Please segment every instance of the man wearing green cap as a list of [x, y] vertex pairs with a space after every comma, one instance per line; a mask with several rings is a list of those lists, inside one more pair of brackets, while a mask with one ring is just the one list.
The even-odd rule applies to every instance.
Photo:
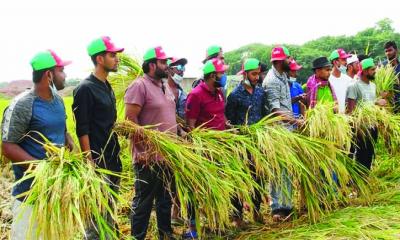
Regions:
[[[362, 70], [360, 79], [351, 85], [349, 87], [347, 91], [347, 113], [350, 114], [353, 112], [357, 105], [364, 103], [369, 104], [375, 104], [379, 106], [386, 106], [387, 103], [385, 99], [377, 99], [376, 92], [376, 85], [372, 82], [375, 78], [376, 68], [375, 64], [372, 58], [368, 58], [361, 61], [361, 66]], [[377, 140], [378, 133], [376, 127], [371, 127], [368, 131], [370, 132], [369, 136], [357, 136], [355, 157], [358, 162], [363, 165], [366, 169], [370, 169], [373, 160], [374, 154], [374, 147], [373, 143]]]
[[[221, 88], [221, 79], [227, 69], [223, 62], [219, 58], [214, 58], [207, 61], [203, 67], [204, 81], [203, 81], [189, 93], [186, 103], [185, 112], [186, 123], [190, 130], [200, 126], [204, 128], [218, 130], [225, 130], [227, 126], [227, 121], [224, 112], [225, 100]], [[193, 206], [189, 206], [188, 213], [190, 222], [189, 231], [183, 235], [183, 239], [190, 239], [197, 238], [196, 224], [195, 219], [195, 211]]]
[[[2, 123], [2, 154], [7, 158], [11, 160], [13, 164], [12, 168], [15, 176], [15, 182], [20, 181], [29, 165], [23, 163], [26, 161], [42, 159], [46, 159], [46, 152], [41, 143], [45, 141], [39, 133], [55, 145], [61, 147], [65, 145], [72, 150], [73, 142], [68, 133], [66, 127], [66, 114], [63, 101], [56, 91], [64, 88], [65, 78], [64, 67], [71, 62], [62, 61], [52, 50], [47, 50], [39, 53], [31, 60], [31, 64], [33, 71], [33, 81], [34, 85], [33, 89], [25, 91], [14, 98], [4, 112]], [[36, 223], [33, 222], [33, 231], [29, 232], [32, 209], [28, 206], [20, 207], [25, 198], [22, 194], [30, 190], [33, 179], [27, 179], [13, 186], [12, 195], [16, 198], [13, 207], [13, 222], [11, 228], [11, 239], [19, 240], [32, 239], [40, 239], [40, 233], [36, 234], [35, 229]]]
[[[154, 200], [156, 205], [157, 223], [159, 239], [172, 239], [171, 216], [171, 209], [172, 203], [168, 185], [170, 184], [173, 176], [169, 169], [162, 164], [163, 158], [160, 154], [156, 153], [152, 147], [142, 141], [142, 136], [133, 136], [131, 140], [132, 148], [132, 155], [134, 159], [134, 170], [136, 175], [135, 184], [135, 194], [132, 205], [131, 230], [131, 235], [136, 239], [141, 240], [145, 239]], [[162, 132], [170, 132], [172, 135], [177, 133], [175, 96], [163, 80], [168, 77], [167, 73], [168, 69], [167, 62], [169, 58], [160, 46], [148, 50], [144, 56], [144, 61], [142, 65], [144, 76], [134, 80], [132, 84], [127, 89], [124, 97], [126, 118], [131, 121], [141, 126], [154, 126], [154, 130]]]
[[[94, 40], [87, 46], [87, 51], [95, 67], [93, 73], [79, 84], [73, 91], [73, 100], [72, 109], [75, 117], [76, 125], [76, 133], [79, 139], [81, 150], [87, 154], [88, 159], [94, 163], [97, 167], [109, 170], [115, 172], [121, 172], [122, 168], [121, 162], [119, 156], [120, 147], [117, 135], [111, 132], [117, 118], [116, 101], [114, 93], [107, 79], [110, 72], [117, 72], [119, 60], [117, 54], [125, 49], [115, 47], [110, 38], [105, 36]], [[119, 185], [119, 177], [108, 175], [107, 180], [114, 191], [118, 191]], [[87, 232], [86, 239], [97, 239], [99, 234], [93, 225]], [[107, 221], [115, 227], [117, 227], [116, 223], [112, 220], [111, 216], [107, 216]]]
[[[217, 45], [213, 45], [209, 47], [208, 47], [206, 51], [206, 57], [203, 61], [203, 65], [204, 64], [209, 60], [211, 60], [215, 58], [220, 60], [224, 63], [225, 63], [224, 58], [222, 47]], [[221, 82], [223, 82], [223, 86], [222, 87], [224, 95], [225, 96], [226, 96], [224, 88], [227, 80], [227, 76], [224, 74], [221, 79]], [[196, 80], [195, 80], [192, 85], [192, 88], [194, 88], [199, 85], [199, 83], [203, 81], [203, 79], [201, 78]]]
[[348, 87], [354, 81], [347, 74], [347, 59], [352, 56], [346, 53], [343, 49], [338, 49], [333, 51], [329, 57], [329, 61], [332, 63], [333, 67], [332, 72], [329, 77], [329, 82], [333, 89], [336, 95], [337, 100], [339, 109], [339, 113], [345, 113], [346, 92]]
[[[256, 123], [267, 115], [266, 102], [266, 97], [263, 88], [258, 84], [261, 65], [258, 59], [250, 58], [245, 61], [239, 74], [243, 76], [242, 82], [234, 89], [228, 97], [225, 109], [225, 115], [232, 125], [250, 125]], [[243, 224], [243, 204], [238, 197], [234, 197], [232, 202], [235, 208], [233, 216], [234, 224], [239, 227]], [[260, 192], [255, 188], [254, 193], [253, 202], [254, 206], [253, 213], [253, 219], [258, 222], [263, 222], [262, 216], [259, 211], [262, 200]], [[249, 166], [252, 171], [253, 179], [259, 184], [261, 184], [261, 180], [259, 176], [256, 175], [252, 158], [248, 156], [250, 161]]]

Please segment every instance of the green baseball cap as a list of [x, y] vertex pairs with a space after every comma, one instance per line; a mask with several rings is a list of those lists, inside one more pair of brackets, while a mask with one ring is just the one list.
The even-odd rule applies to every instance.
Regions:
[[226, 71], [227, 67], [220, 59], [214, 58], [215, 59], [208, 60], [205, 64], [203, 68], [203, 71], [204, 75], [207, 74], [215, 72], [220, 73], [222, 73]]
[[328, 59], [330, 60], [328, 61], [332, 61], [340, 58], [341, 59], [346, 59], [350, 57], [351, 57], [351, 55], [346, 53], [343, 49], [336, 49], [338, 50], [334, 50], [330, 55]]
[[375, 67], [375, 64], [372, 58], [366, 58], [368, 59], [363, 59], [365, 60], [361, 61], [362, 70], [365, 70], [372, 67]]
[[208, 47], [206, 51], [206, 57], [203, 61], [204, 64], [208, 59], [209, 61], [210, 56], [220, 53], [222, 51], [222, 47], [217, 45], [213, 45], [209, 47]]
[[143, 60], [146, 61], [153, 59], [162, 60], [167, 60], [172, 58], [168, 57], [167, 56], [161, 46], [157, 46], [159, 47], [152, 48], [146, 51], [146, 53], [144, 55]]
[[98, 53], [103, 52], [120, 52], [124, 51], [124, 48], [117, 48], [108, 36], [104, 36], [94, 40], [88, 45], [87, 50], [87, 51], [90, 57]]
[[72, 62], [70, 61], [65, 61], [61, 60], [61, 58], [56, 55], [54, 51], [50, 50], [46, 50], [38, 53], [34, 56], [30, 62], [31, 65], [33, 70], [36, 71], [47, 69], [54, 67], [63, 67], [70, 64]]
[[252, 58], [248, 58], [250, 59], [246, 59], [242, 66], [241, 72], [240, 70], [237, 74], [237, 75], [241, 75], [242, 74], [246, 71], [250, 71], [252, 70], [259, 69], [260, 67], [260, 61], [258, 59]]

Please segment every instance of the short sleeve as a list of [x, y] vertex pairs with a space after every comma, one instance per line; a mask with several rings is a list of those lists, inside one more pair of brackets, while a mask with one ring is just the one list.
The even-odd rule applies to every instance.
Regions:
[[270, 110], [279, 109], [281, 108], [280, 99], [280, 87], [278, 83], [273, 81], [269, 81], [265, 86], [266, 98], [268, 107]]
[[143, 107], [144, 103], [145, 103], [146, 91], [144, 83], [141, 81], [137, 80], [132, 83], [132, 84], [127, 90], [124, 97], [124, 103], [127, 104], [135, 104], [141, 106], [139, 107]]
[[346, 93], [346, 99], [350, 99], [357, 100], [357, 92], [356, 85], [354, 84], [352, 84], [348, 86]]
[[31, 117], [32, 108], [32, 104], [29, 104], [29, 102], [19, 101], [14, 102], [16, 103], [11, 103], [5, 110], [3, 114], [2, 127], [2, 141], [7, 142], [15, 143], [19, 143], [27, 132], [28, 131]]
[[199, 97], [196, 94], [190, 93], [189, 94], [186, 101], [185, 111], [185, 115], [186, 119], [197, 119], [200, 113], [200, 101]]

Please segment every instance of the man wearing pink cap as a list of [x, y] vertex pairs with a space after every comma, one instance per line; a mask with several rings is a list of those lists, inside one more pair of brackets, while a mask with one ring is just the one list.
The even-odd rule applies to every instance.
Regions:
[[[161, 163], [163, 160], [162, 156], [154, 152], [154, 149], [143, 142], [141, 136], [133, 136], [131, 139], [132, 151], [132, 155], [134, 159], [134, 169], [136, 177], [135, 182], [135, 194], [132, 205], [131, 228], [131, 235], [138, 240], [144, 240], [146, 236], [151, 212], [154, 200], [156, 205], [157, 223], [159, 239], [172, 239], [171, 214], [172, 202], [168, 186], [172, 179], [172, 173]], [[127, 119], [141, 126], [154, 126], [154, 130], [176, 134], [177, 131], [175, 96], [162, 80], [167, 78], [167, 60], [170, 59], [165, 53], [162, 47], [158, 46], [147, 51], [143, 57], [144, 61], [142, 65], [144, 76], [133, 81], [126, 91], [124, 99], [125, 105], [125, 114]]]
[[[110, 72], [117, 72], [119, 60], [117, 54], [125, 49], [115, 46], [109, 37], [103, 36], [92, 41], [87, 48], [87, 52], [91, 59], [95, 67], [94, 72], [76, 87], [73, 92], [73, 100], [72, 109], [75, 117], [76, 125], [76, 133], [79, 139], [81, 150], [87, 154], [87, 158], [94, 163], [97, 167], [110, 170], [114, 172], [121, 172], [122, 166], [119, 156], [120, 147], [117, 136], [112, 130], [117, 118], [116, 103], [115, 96], [112, 88], [107, 79]], [[118, 191], [120, 178], [110, 174], [106, 179], [114, 191]], [[99, 234], [95, 226], [90, 226], [87, 232], [86, 239], [99, 239]], [[109, 225], [115, 225], [111, 227], [117, 228], [115, 221], [108, 214], [107, 219]]]
[[293, 115], [294, 113], [295, 118], [300, 118], [298, 117], [304, 116], [305, 110], [305, 102], [306, 95], [305, 95], [301, 85], [297, 82], [297, 73], [302, 67], [301, 65], [297, 64], [297, 63], [293, 58], [289, 65], [290, 69], [289, 74], [289, 83], [291, 96]]
[[347, 74], [347, 59], [352, 56], [346, 53], [343, 49], [337, 49], [332, 52], [329, 57], [329, 61], [332, 63], [333, 67], [332, 72], [329, 78], [329, 82], [334, 90], [336, 95], [339, 108], [339, 113], [345, 113], [346, 107], [346, 93], [348, 86], [354, 82]]
[[[2, 154], [7, 158], [11, 160], [16, 182], [21, 180], [29, 166], [25, 161], [38, 160], [46, 158], [46, 152], [40, 142], [45, 142], [40, 133], [48, 140], [55, 145], [61, 147], [65, 145], [72, 150], [73, 142], [66, 129], [66, 116], [65, 107], [62, 98], [55, 92], [64, 88], [65, 80], [64, 66], [68, 65], [71, 62], [63, 61], [51, 50], [46, 50], [35, 55], [31, 61], [31, 65], [33, 70], [33, 79], [34, 87], [20, 94], [14, 98], [4, 112], [2, 123]], [[21, 206], [25, 200], [25, 197], [18, 196], [30, 190], [33, 179], [27, 179], [13, 186], [12, 194], [15, 199], [12, 210], [13, 216], [13, 222], [11, 228], [11, 240], [40, 239], [40, 233], [35, 232], [37, 224], [33, 218], [33, 223], [30, 222], [32, 212], [32, 208], [28, 205]], [[32, 227], [31, 231], [28, 230]]]
[[[287, 75], [290, 70], [289, 63], [290, 65], [290, 54], [288, 49], [282, 46], [278, 46], [272, 49], [271, 56], [272, 67], [267, 74], [266, 78], [263, 82], [263, 86], [266, 92], [267, 102], [268, 107], [271, 112], [283, 118], [285, 124], [289, 129], [293, 129], [293, 125], [302, 125], [302, 121], [293, 117], [292, 106], [289, 83], [288, 77]], [[281, 185], [271, 184], [271, 211], [274, 221], [282, 221], [292, 212], [291, 193], [291, 185], [290, 180], [286, 171], [282, 171], [282, 178], [283, 180]]]

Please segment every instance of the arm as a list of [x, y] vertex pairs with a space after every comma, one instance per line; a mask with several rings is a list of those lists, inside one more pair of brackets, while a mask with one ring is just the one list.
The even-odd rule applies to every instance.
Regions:
[[70, 151], [74, 151], [73, 150], [75, 146], [74, 142], [70, 134], [66, 131], [65, 134], [65, 145]]
[[227, 103], [225, 107], [225, 122], [230, 122], [230, 124], [237, 124], [237, 121], [235, 116], [238, 116], [235, 114], [238, 109], [237, 99], [233, 93], [232, 93], [228, 96], [227, 101]]
[[348, 98], [347, 101], [346, 108], [346, 112], [347, 114], [351, 114], [354, 110], [356, 105], [356, 101], [357, 100], [353, 99]]
[[189, 131], [195, 128], [196, 128], [196, 124], [198, 117], [200, 113], [200, 99], [194, 94], [189, 94], [186, 103], [185, 110], [185, 114], [186, 122], [189, 128]]
[[[2, 155], [9, 159], [14, 163], [20, 163], [26, 161], [35, 160], [35, 158], [29, 154], [17, 144], [16, 143], [6, 142], [3, 141], [2, 144]], [[26, 167], [28, 167], [25, 165], [21, 165]]]
[[76, 122], [76, 133], [78, 137], [81, 151], [86, 153], [89, 160], [92, 160], [90, 142], [89, 136], [90, 130], [90, 124], [94, 105], [94, 101], [89, 89], [83, 85], [78, 87], [74, 93], [74, 97], [72, 107]]

